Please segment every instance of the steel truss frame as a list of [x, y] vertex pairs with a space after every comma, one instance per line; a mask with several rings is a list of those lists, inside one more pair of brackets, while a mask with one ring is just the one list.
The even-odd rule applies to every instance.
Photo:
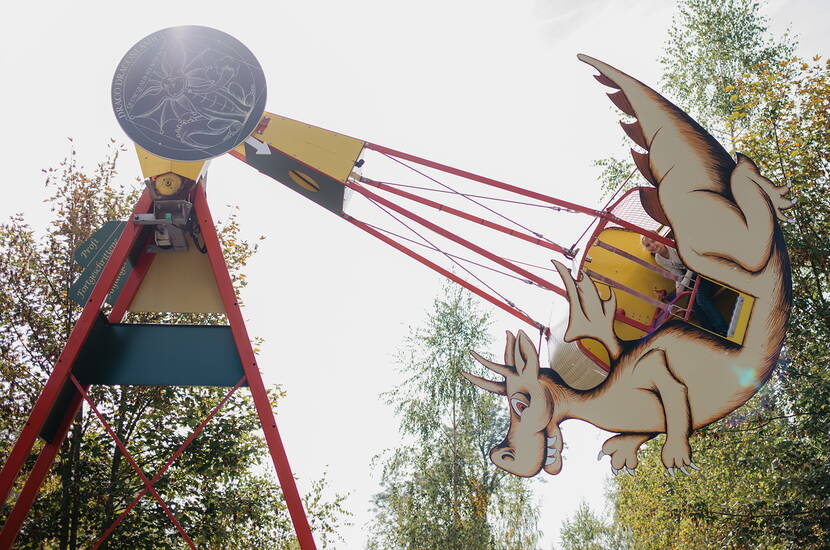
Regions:
[[[142, 227], [133, 223], [134, 216], [152, 211], [152, 198], [146, 189], [141, 196], [75, 325], [14, 446], [0, 472], [0, 503], [5, 505], [45, 423], [65, 385], [71, 384], [75, 390], [69, 403], [62, 415], [54, 437], [43, 445], [17, 496], [14, 505], [0, 533], [0, 550], [11, 548], [46, 476], [82, 404], [86, 401], [145, 485], [127, 508], [91, 547], [96, 548], [106, 540], [146, 493], [151, 493], [191, 549], [196, 547], [153, 486], [238, 389], [247, 382], [300, 546], [302, 550], [315, 550], [316, 546], [276, 423], [227, 267], [201, 181], [193, 191], [194, 216], [200, 226], [211, 267], [228, 320], [236, 349], [240, 358], [244, 375], [155, 475], [150, 480], [134, 460], [88, 396], [89, 385], [81, 384], [73, 373], [72, 368], [98, 317], [122, 266], [133, 251], [145, 248]], [[121, 322], [155, 255], [142, 251], [132, 272], [108, 317], [110, 323]]]

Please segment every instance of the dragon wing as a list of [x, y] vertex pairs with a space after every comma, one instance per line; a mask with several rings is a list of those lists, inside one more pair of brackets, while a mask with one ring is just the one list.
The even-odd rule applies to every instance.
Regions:
[[606, 94], [621, 111], [637, 119], [632, 123], [620, 122], [624, 131], [645, 153], [631, 150], [634, 163], [648, 182], [662, 190], [664, 185], [674, 186], [679, 184], [688, 191], [704, 189], [728, 196], [730, 192], [728, 182], [736, 163], [718, 141], [683, 111], [648, 86], [626, 74], [598, 60], [580, 53], [577, 58], [595, 68], [601, 73], [594, 77], [601, 83], [619, 91]]
[[646, 152], [631, 151], [634, 161], [641, 174], [656, 187], [641, 193], [641, 203], [653, 218], [671, 226], [679, 255], [690, 269], [735, 287], [748, 291], [758, 285], [753, 278], [766, 268], [776, 235], [780, 232], [775, 219], [784, 217], [782, 211], [792, 206], [792, 201], [783, 197], [788, 189], [776, 187], [759, 173], [755, 163], [739, 154], [736, 162], [712, 136], [684, 112], [645, 84], [600, 61], [585, 55], [578, 55], [579, 59], [597, 69], [600, 74], [594, 78], [617, 91], [607, 94], [618, 108], [636, 120], [630, 123], [621, 122], [622, 130]]

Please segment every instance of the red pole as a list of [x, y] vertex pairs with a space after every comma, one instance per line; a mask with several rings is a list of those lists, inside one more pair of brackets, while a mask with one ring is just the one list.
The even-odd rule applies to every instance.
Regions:
[[672, 246], [672, 241], [656, 233], [646, 230], [606, 212], [594, 209], [506, 183], [466, 171], [373, 143], [366, 142], [365, 147], [383, 154], [417, 163], [447, 173], [532, 198], [591, 216], [608, 220], [633, 231], [647, 236], [656, 241]]
[[522, 232], [514, 230], [502, 225], [437, 202], [413, 194], [396, 188], [384, 183], [366, 179], [360, 179], [361, 183], [379, 188], [389, 192], [416, 202], [429, 206], [433, 208], [485, 226], [503, 233], [510, 235], [568, 256], [569, 252], [557, 244], [549, 242], [540, 237], [532, 236]]
[[250, 342], [241, 312], [222, 252], [221, 247], [208, 205], [203, 185], [198, 183], [195, 192], [194, 209], [200, 225], [208, 255], [243, 368], [263, 430], [299, 543], [302, 550], [316, 550], [315, 543], [275, 420]]
[[[76, 393], [72, 398], [56, 431], [53, 440], [45, 444], [39, 453], [38, 458], [30, 473], [0, 534], [0, 549], [10, 548], [17, 536], [24, 520], [45, 478], [48, 473], [61, 446], [67, 435], [73, 421], [81, 407], [83, 400], [81, 393]], [[144, 253], [139, 260], [109, 316], [109, 323], [116, 323], [120, 322], [154, 256]], [[83, 390], [88, 391], [90, 385], [83, 385]]]
[[527, 278], [545, 288], [566, 297], [567, 294], [565, 290], [507, 260], [500, 257], [467, 240], [460, 237], [421, 217], [379, 196], [360, 185], [350, 181], [347, 186], [369, 198], [417, 222], [435, 232], [478, 253], [483, 256]]
[[542, 328], [541, 324], [531, 319], [521, 312], [462, 279], [453, 273], [443, 268], [380, 232], [363, 222], [348, 216], [344, 218], [351, 223], [432, 269], [451, 280], [461, 285], [484, 299], [537, 329]]
[[[0, 532], [0, 549], [9, 549], [18, 535], [23, 522], [34, 501], [41, 486], [52, 465], [57, 454], [82, 403], [82, 396], [76, 392], [66, 410], [53, 439], [44, 445], [16, 501], [13, 509]], [[85, 390], [90, 386], [84, 386]]]
[[[29, 454], [48, 415], [61, 389], [69, 376], [72, 366], [98, 315], [101, 307], [142, 228], [134, 224], [131, 218], [126, 225], [84, 308], [69, 337], [68, 341], [59, 357], [49, 378], [30, 413], [28, 420], [8, 457], [0, 475], [0, 503], [5, 504], [18, 473]], [[145, 190], [135, 207], [134, 214], [149, 212], [152, 202], [149, 192]], [[22, 510], [24, 516], [29, 510]]]

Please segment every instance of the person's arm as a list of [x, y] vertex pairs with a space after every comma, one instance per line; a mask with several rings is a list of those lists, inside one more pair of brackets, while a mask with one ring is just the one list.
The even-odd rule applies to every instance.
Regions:
[[688, 290], [690, 286], [690, 281], [693, 273], [690, 269], [685, 269], [685, 272], [681, 280], [675, 282], [676, 293], [679, 293], [683, 291]]

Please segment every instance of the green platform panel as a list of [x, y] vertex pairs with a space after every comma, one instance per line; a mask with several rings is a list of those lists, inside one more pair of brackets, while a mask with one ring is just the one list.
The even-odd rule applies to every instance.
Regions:
[[73, 371], [80, 382], [89, 384], [112, 385], [183, 386], [234, 386], [244, 374], [229, 326], [162, 325], [148, 324], [110, 324], [100, 317], [73, 366]]
[[[229, 326], [162, 325], [144, 324], [109, 324], [104, 316], [99, 316], [73, 366], [73, 373], [82, 384], [104, 385], [187, 386], [233, 386], [243, 377], [243, 369]], [[48, 442], [53, 438], [58, 424], [77, 389], [69, 380], [62, 389], [41, 431], [41, 437]]]

